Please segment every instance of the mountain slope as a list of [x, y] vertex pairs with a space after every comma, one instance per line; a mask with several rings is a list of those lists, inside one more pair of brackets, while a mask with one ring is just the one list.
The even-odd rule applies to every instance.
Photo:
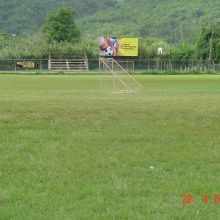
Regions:
[[31, 0], [0, 0], [0, 30], [20, 34], [28, 33], [34, 30], [38, 30], [43, 23], [48, 12], [56, 10], [59, 6], [70, 6], [75, 8], [76, 14], [77, 24], [79, 28], [86, 36], [93, 37], [97, 37], [102, 35], [127, 36], [153, 37], [165, 39], [169, 42], [177, 42], [183, 40], [188, 40], [204, 26], [208, 24], [220, 24], [220, 0], [186, 0], [182, 1], [176, 0], [116, 0], [65, 0], [61, 1], [53, 0]]

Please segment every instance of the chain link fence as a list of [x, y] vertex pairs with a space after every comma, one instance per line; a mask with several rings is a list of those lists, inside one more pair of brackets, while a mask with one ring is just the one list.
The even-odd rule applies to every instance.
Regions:
[[[189, 60], [155, 59], [117, 59], [117, 61], [123, 68], [132, 73], [141, 73], [160, 72], [164, 71], [169, 72], [196, 72], [200, 73], [205, 72], [220, 72], [220, 61], [208, 60]], [[0, 59], [0, 73], [19, 72], [66, 72], [61, 68], [56, 71], [50, 71], [48, 67], [48, 59]], [[99, 59], [88, 59], [89, 72], [100, 72], [100, 66]], [[77, 70], [79, 71], [69, 70], [68, 73], [80, 72], [84, 71]]]

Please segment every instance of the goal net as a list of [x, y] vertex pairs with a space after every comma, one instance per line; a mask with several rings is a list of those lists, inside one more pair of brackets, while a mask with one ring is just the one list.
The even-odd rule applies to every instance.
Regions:
[[[106, 75], [111, 74], [112, 76], [112, 83], [113, 93], [135, 93], [144, 90], [144, 88], [132, 75], [128, 73], [128, 71], [114, 59], [112, 58], [100, 58], [100, 71], [102, 71], [102, 73]], [[100, 85], [102, 85], [102, 82], [100, 82]]]

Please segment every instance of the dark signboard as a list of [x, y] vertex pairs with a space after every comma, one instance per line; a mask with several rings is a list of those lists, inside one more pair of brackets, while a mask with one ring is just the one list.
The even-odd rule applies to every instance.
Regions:
[[16, 69], [38, 69], [39, 67], [39, 62], [35, 61], [17, 61], [16, 64]]

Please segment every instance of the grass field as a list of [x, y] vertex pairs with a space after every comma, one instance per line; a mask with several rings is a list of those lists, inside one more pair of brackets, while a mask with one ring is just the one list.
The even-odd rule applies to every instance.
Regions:
[[[144, 92], [136, 94], [112, 94], [110, 89], [99, 88], [99, 76], [36, 76], [0, 75], [0, 220], [7, 220], [103, 220], [196, 220], [209, 220], [220, 219], [220, 204], [214, 205], [214, 194], [220, 194], [220, 76], [196, 75], [178, 76], [135, 76], [147, 88]], [[183, 194], [191, 194], [193, 198], [192, 204], [182, 204]], [[207, 205], [202, 201], [205, 194], [210, 197]]]

